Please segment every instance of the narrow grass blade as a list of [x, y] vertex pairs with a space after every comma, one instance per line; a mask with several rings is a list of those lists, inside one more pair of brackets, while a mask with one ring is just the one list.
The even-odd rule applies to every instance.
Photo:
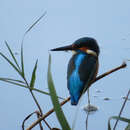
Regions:
[[36, 74], [37, 64], [38, 60], [37, 60], [34, 67], [32, 74], [30, 85], [31, 90], [33, 87], [34, 89], [35, 78], [36, 80]]
[[[26, 88], [28, 88], [24, 82], [20, 80], [18, 80], [7, 78], [0, 78], [0, 82], [1, 81], [15, 85]], [[42, 94], [44, 94], [50, 96], [50, 93], [48, 92], [43, 91], [39, 89], [33, 88], [31, 89]], [[60, 99], [65, 100], [65, 99], [61, 97], [57, 97]]]
[[24, 65], [23, 52], [23, 42], [21, 45], [21, 62], [22, 74], [23, 78], [25, 74], [24, 73]]
[[44, 14], [43, 14], [30, 26], [25, 33], [24, 36], [37, 24], [46, 14], [48, 12], [44, 12]]
[[[9, 79], [4, 78], [0, 78], [0, 82], [1, 81], [15, 85], [26, 88], [28, 88], [25, 84], [24, 86], [25, 83], [21, 81], [17, 80]], [[33, 88], [31, 89], [42, 94], [44, 94], [50, 96], [50, 93], [48, 92], [43, 91], [39, 89]], [[57, 97], [60, 99], [65, 100], [65, 99], [61, 97]], [[22, 83], [23, 83], [23, 84], [22, 85]]]
[[13, 64], [13, 62], [8, 59], [4, 54], [0, 52], [0, 55], [13, 67], [16, 71], [17, 72], [21, 75], [21, 71]]
[[9, 81], [16, 82], [24, 84], [26, 83], [20, 80], [13, 79], [9, 78], [0, 78], [0, 80], [4, 81], [2, 80]]
[[[32, 90], [39, 92], [43, 94], [51, 96], [50, 95], [50, 93], [48, 92], [46, 92], [36, 88], [32, 88]], [[66, 99], [58, 96], [56, 96], [60, 99], [64, 100]]]
[[122, 121], [129, 123], [130, 123], [130, 119], [125, 118], [123, 117], [113, 116], [109, 118], [108, 123], [108, 130], [112, 130], [111, 129], [110, 123], [111, 119], [114, 119]]
[[125, 129], [126, 130], [130, 130], [130, 122]]
[[15, 85], [22, 87], [28, 88], [26, 85], [18, 83], [18, 82], [13, 81], [4, 79], [5, 78], [2, 79], [1, 77], [0, 80], [1, 81]]
[[48, 82], [48, 87], [50, 92], [51, 98], [54, 108], [54, 109], [56, 113], [57, 118], [63, 130], [70, 130], [70, 127], [68, 123], [62, 110], [58, 100], [56, 92], [52, 78], [51, 71], [51, 57], [49, 54], [49, 58], [48, 71], [48, 76], [47, 74]]
[[20, 67], [12, 51], [7, 42], [6, 40], [5, 43], [13, 59], [15, 63], [19, 70], [20, 70]]
[[45, 16], [47, 12], [45, 11], [33, 24], [27, 29], [23, 36], [21, 44], [23, 44], [24, 40], [24, 39], [27, 34], [39, 21]]

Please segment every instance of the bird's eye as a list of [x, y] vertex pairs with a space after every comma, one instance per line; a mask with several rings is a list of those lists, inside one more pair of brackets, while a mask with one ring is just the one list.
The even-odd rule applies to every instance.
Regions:
[[74, 50], [78, 48], [76, 44], [72, 44], [72, 49]]
[[72, 44], [72, 48], [75, 48], [76, 45], [74, 44]]

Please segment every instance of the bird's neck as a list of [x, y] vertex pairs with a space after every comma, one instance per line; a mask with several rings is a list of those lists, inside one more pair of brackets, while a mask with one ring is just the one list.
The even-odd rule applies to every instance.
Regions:
[[88, 49], [86, 51], [76, 50], [77, 51], [73, 51], [72, 50], [73, 54], [82, 53], [86, 53], [97, 57], [97, 53], [95, 51]]
[[97, 57], [97, 53], [95, 51], [87, 49], [86, 52], [87, 53], [89, 54]]

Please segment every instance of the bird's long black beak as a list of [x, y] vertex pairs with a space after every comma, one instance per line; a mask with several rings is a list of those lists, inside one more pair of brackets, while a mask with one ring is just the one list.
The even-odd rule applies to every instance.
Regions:
[[74, 50], [73, 45], [69, 45], [67, 46], [61, 47], [52, 49], [49, 51], [64, 51], [73, 50], [73, 48]]

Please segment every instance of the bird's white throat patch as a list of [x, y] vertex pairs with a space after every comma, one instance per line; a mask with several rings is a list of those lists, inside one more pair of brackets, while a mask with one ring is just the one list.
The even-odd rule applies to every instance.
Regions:
[[87, 53], [94, 56], [97, 56], [97, 53], [95, 51], [87, 49], [86, 52]]
[[73, 50], [72, 49], [72, 53], [75, 55], [77, 52]]
[[[88, 49], [87, 48], [85, 52], [89, 54], [97, 57], [97, 53], [95, 51]], [[78, 53], [76, 51], [72, 51], [73, 55], [74, 54]]]

